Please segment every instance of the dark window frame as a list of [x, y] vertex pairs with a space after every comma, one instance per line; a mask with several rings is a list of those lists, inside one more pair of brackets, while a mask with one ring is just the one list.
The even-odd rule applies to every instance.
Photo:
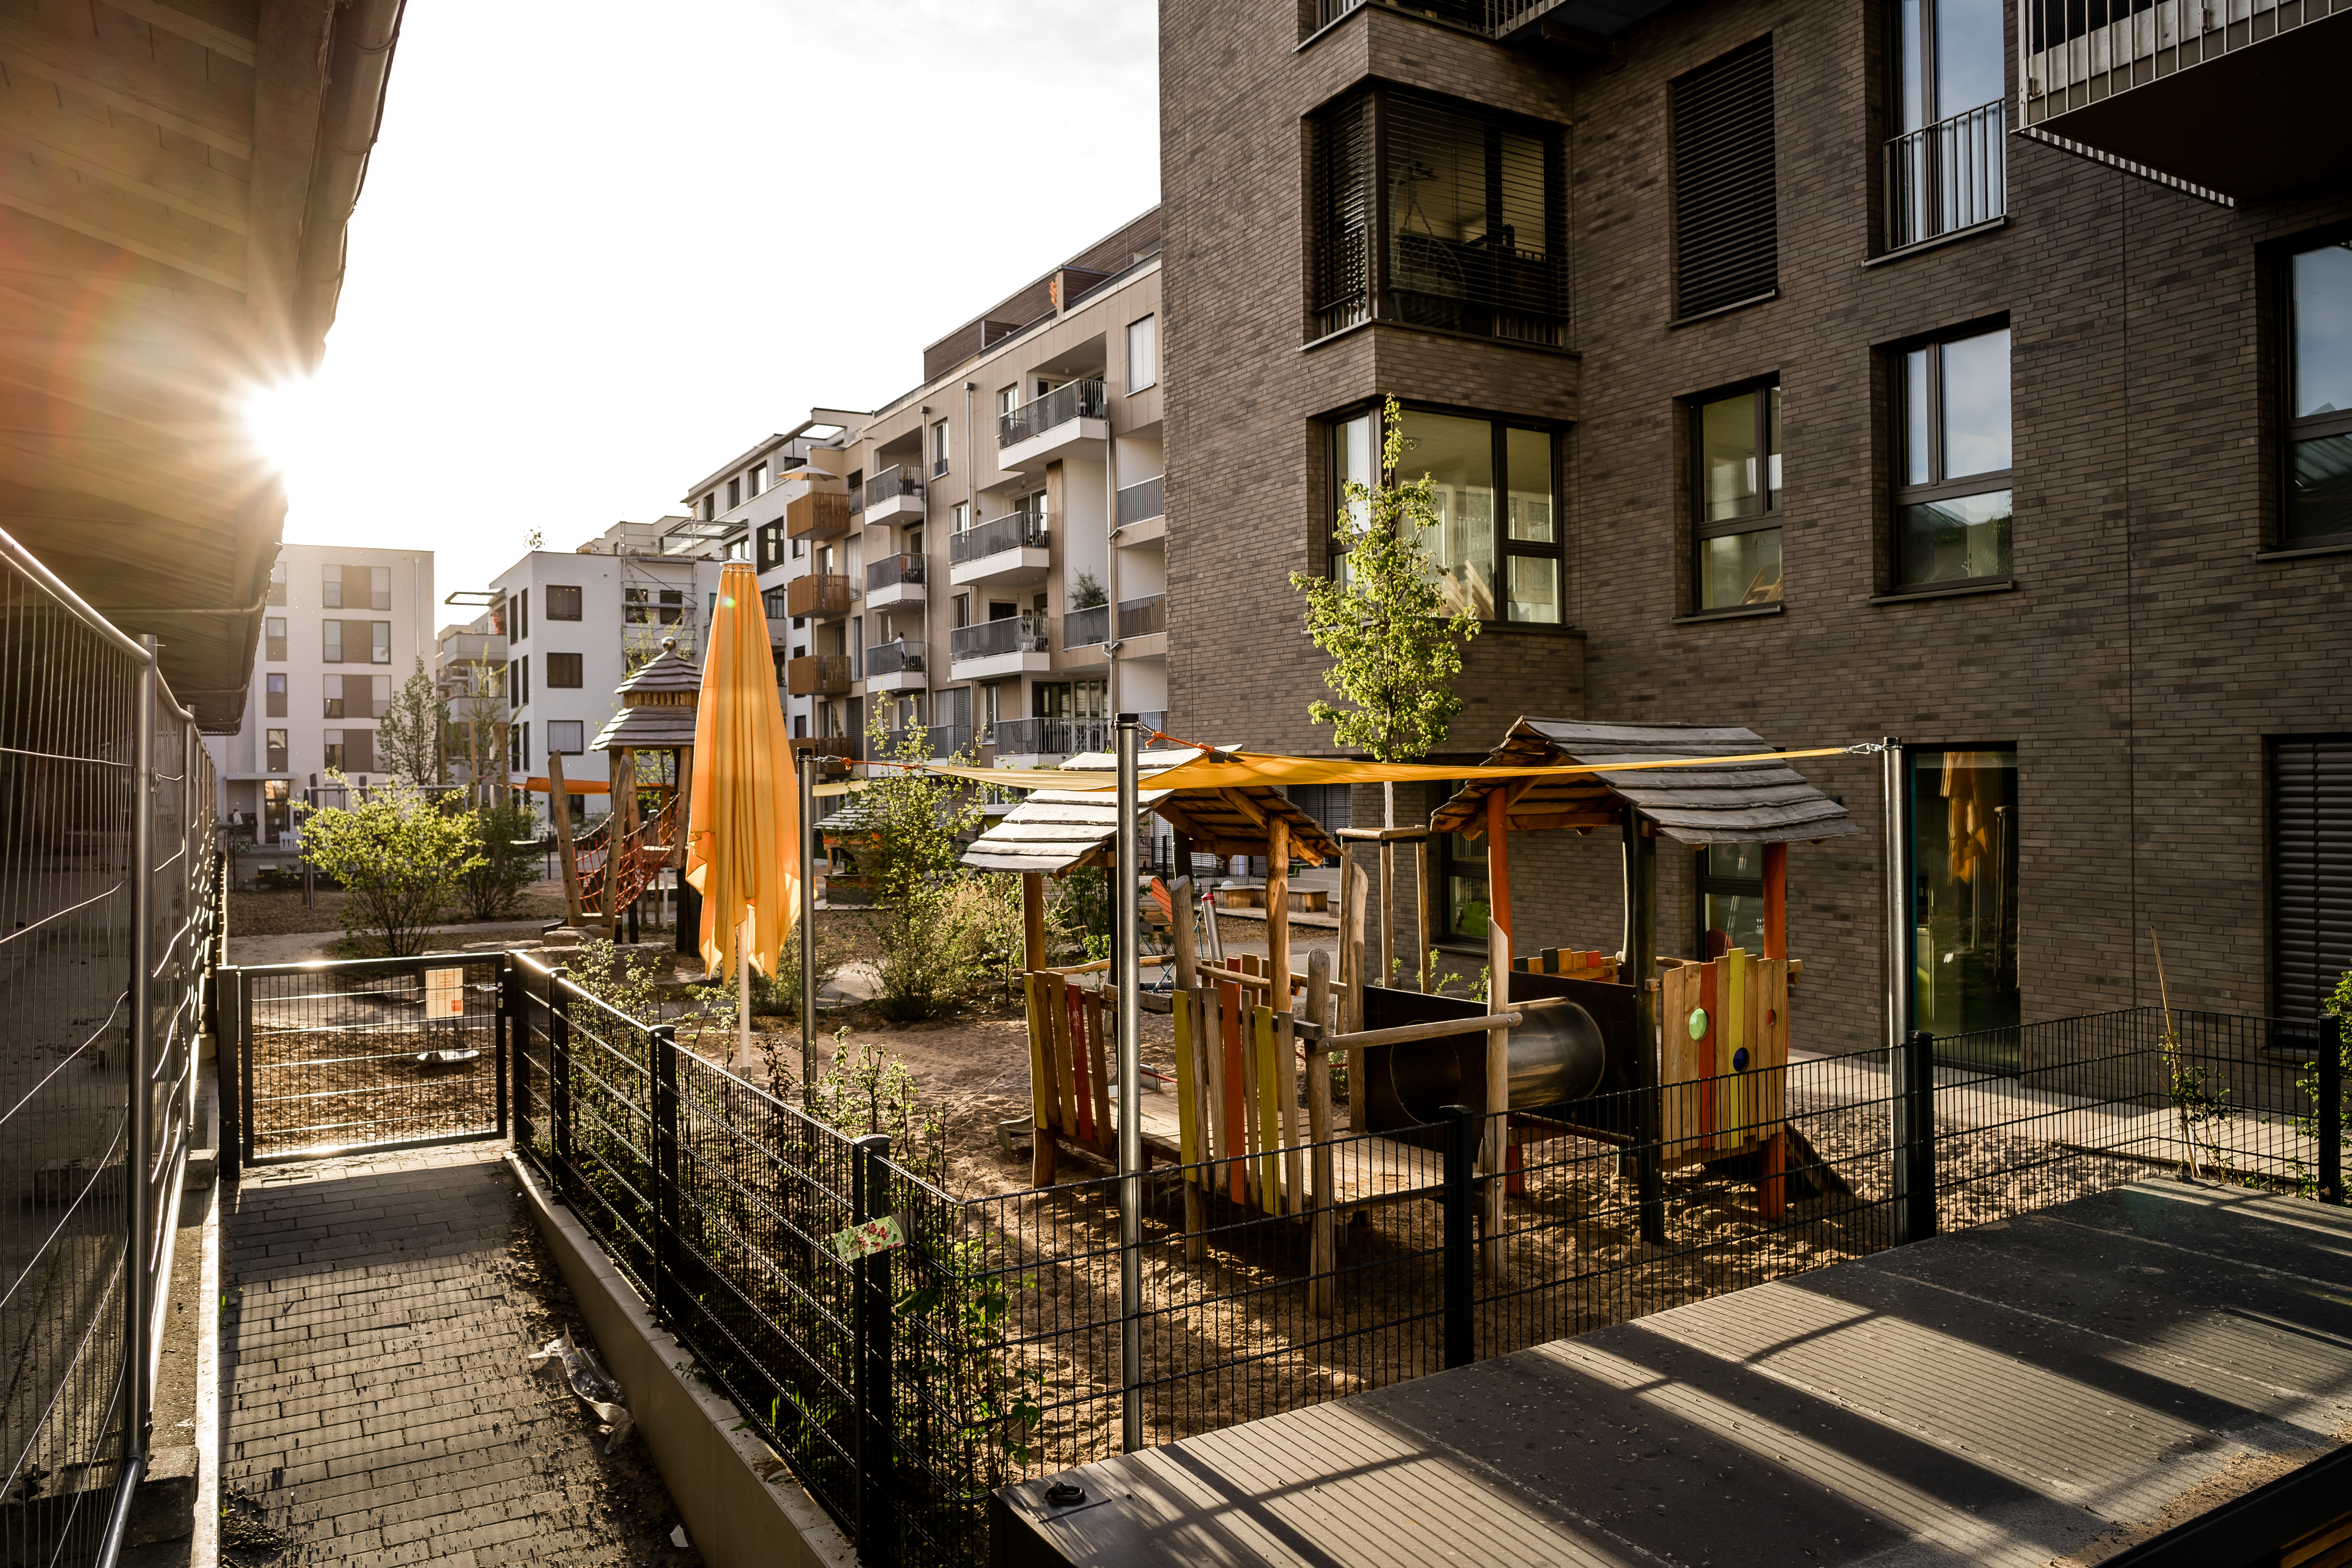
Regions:
[[[542, 655], [546, 667], [542, 679], [543, 688], [547, 689], [584, 689], [584, 657], [577, 652], [550, 651]], [[572, 678], [569, 679], [560, 679], [559, 670]]]
[[[1570, 630], [1568, 543], [1567, 445], [1572, 426], [1461, 405], [1398, 399], [1401, 412], [1482, 420], [1488, 424], [1496, 503], [1493, 509], [1496, 605], [1507, 609], [1509, 557], [1551, 558], [1558, 565], [1561, 616], [1558, 622], [1518, 621], [1507, 618], [1481, 619], [1481, 626], [1539, 632]], [[1550, 448], [1553, 539], [1549, 542], [1511, 539], [1508, 514], [1508, 437], [1512, 430], [1548, 436]], [[1339, 432], [1350, 421], [1369, 415], [1372, 423], [1371, 450], [1376, 464], [1385, 449], [1384, 397], [1363, 401], [1325, 416], [1320, 422], [1328, 505], [1324, 509], [1326, 575], [1336, 575], [1346, 553], [1341, 548], [1337, 521], [1346, 502], [1343, 477], [1334, 451]]]
[[2276, 343], [2274, 477], [2278, 500], [2265, 534], [2272, 548], [2283, 551], [2333, 548], [2352, 543], [2352, 530], [2297, 536], [2288, 531], [2293, 510], [2294, 452], [2302, 441], [2352, 434], [2352, 409], [2301, 417], [2294, 416], [2296, 303], [2293, 264], [2297, 256], [2334, 246], [2352, 244], [2352, 225], [2333, 225], [2276, 243], [2271, 268], [2275, 291]]
[[[2006, 314], [1908, 338], [1885, 348], [1889, 419], [1885, 546], [1883, 552], [1883, 594], [1887, 596], [1942, 593], [1958, 589], [1993, 586], [2014, 582], [2015, 430], [2015, 335]], [[1941, 350], [1945, 345], [1997, 331], [2011, 331], [2008, 382], [2011, 413], [2011, 462], [2010, 468], [1970, 474], [1956, 479], [1944, 476]], [[2005, 490], [2011, 494], [2011, 571], [1972, 577], [1906, 582], [1902, 576], [1900, 514], [1906, 507]], [[1909, 353], [1927, 350], [1927, 429], [1930, 480], [1914, 486], [1901, 480], [1908, 463], [1908, 414], [1904, 362]]]
[[1696, 929], [1692, 952], [1704, 959], [1708, 931], [1707, 902], [1708, 896], [1762, 899], [1766, 888], [1759, 858], [1759, 875], [1751, 879], [1722, 875], [1709, 870], [1711, 846], [1701, 846], [1696, 850], [1694, 890], [1692, 914]]
[[[579, 585], [550, 584], [542, 586], [543, 603], [541, 608], [542, 618], [551, 621], [579, 622], [583, 619], [583, 592]], [[561, 607], [566, 603], [563, 595], [569, 595], [569, 613]]]
[[[1669, 163], [1674, 174], [1670, 193], [1673, 225], [1670, 320], [1676, 322], [1699, 320], [1780, 296], [1778, 226], [1778, 65], [1774, 35], [1769, 31], [1675, 77], [1667, 86]], [[1727, 226], [1733, 209], [1726, 195], [1741, 189], [1741, 182], [1727, 176], [1738, 171], [1741, 143], [1701, 135], [1724, 124], [1718, 117], [1729, 98], [1706, 96], [1738, 88], [1738, 76], [1759, 56], [1765, 62], [1767, 128], [1763, 139], [1766, 192], [1760, 222], [1748, 211], [1749, 230], [1744, 236]], [[1706, 281], [1715, 273], [1738, 281], [1738, 289]], [[1748, 277], [1739, 271], [1738, 258], [1743, 244], [1749, 252]], [[1726, 246], [1704, 249], [1705, 241], [1729, 235]], [[1704, 215], [1713, 226], [1697, 233], [1696, 220]], [[1769, 245], [1756, 243], [1769, 231]]]
[[1771, 483], [1770, 459], [1783, 454], [1771, 441], [1773, 419], [1771, 399], [1756, 398], [1756, 448], [1761, 456], [1761, 486], [1767, 503], [1760, 512], [1710, 522], [1704, 518], [1706, 486], [1705, 409], [1715, 404], [1761, 392], [1781, 390], [1780, 374], [1776, 372], [1734, 383], [1680, 400], [1689, 448], [1687, 467], [1690, 499], [1686, 511], [1688, 545], [1688, 615], [1693, 618], [1756, 613], [1758, 606], [1745, 603], [1711, 606], [1705, 605], [1703, 544], [1706, 541], [1770, 531], [1782, 532], [1782, 594], [1768, 603], [1783, 605], [1786, 595], [1786, 515], [1780, 503], [1785, 486]]

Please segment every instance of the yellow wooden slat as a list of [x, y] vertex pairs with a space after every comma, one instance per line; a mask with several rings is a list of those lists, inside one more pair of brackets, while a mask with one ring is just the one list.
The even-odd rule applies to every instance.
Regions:
[[1045, 984], [1045, 977], [1032, 972], [1023, 977], [1027, 1014], [1032, 1076], [1034, 1126], [1042, 1131], [1052, 1126], [1051, 1101], [1054, 1093], [1041, 994]]
[[1197, 1181], [1197, 1173], [1191, 1169], [1199, 1160], [1195, 1125], [1197, 1111], [1192, 1055], [1192, 998], [1189, 993], [1177, 992], [1171, 1012], [1174, 1029], [1174, 1057], [1177, 1082], [1180, 1161], [1186, 1168], [1185, 1180]]
[[1738, 1066], [1740, 1051], [1748, 1045], [1748, 1023], [1752, 1005], [1748, 991], [1752, 970], [1746, 951], [1733, 946], [1721, 961], [1722, 973], [1717, 1072], [1724, 1076], [1717, 1091], [1717, 1127], [1722, 1131], [1717, 1141], [1718, 1149], [1730, 1150], [1744, 1146], [1751, 1135], [1746, 1131], [1750, 1121], [1748, 1073]]

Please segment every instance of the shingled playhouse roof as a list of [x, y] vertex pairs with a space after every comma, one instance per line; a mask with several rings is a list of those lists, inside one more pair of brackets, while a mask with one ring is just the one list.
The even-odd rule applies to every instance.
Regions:
[[635, 670], [614, 689], [625, 705], [598, 734], [589, 749], [599, 751], [679, 748], [693, 745], [700, 678], [699, 668], [677, 652], [676, 638], [665, 637], [660, 653]]
[[[1034, 791], [971, 845], [962, 858], [965, 865], [982, 870], [1055, 873], [1087, 865], [1108, 865], [1118, 826], [1115, 791]], [[1269, 785], [1190, 791], [1141, 789], [1138, 802], [1191, 839], [1198, 852], [1228, 856], [1265, 854], [1270, 821], [1286, 821], [1296, 854], [1318, 860], [1339, 852], [1325, 827]], [[1203, 754], [1195, 748], [1146, 751], [1139, 759], [1144, 777]], [[1110, 753], [1096, 752], [1067, 758], [1061, 771], [1103, 773], [1116, 766]]]
[[[1771, 751], [1769, 742], [1744, 728], [1653, 724], [1631, 725], [1520, 718], [1489, 755], [1488, 765], [1604, 764], [1599, 773], [1511, 780], [1507, 822], [1512, 831], [1615, 826], [1627, 802], [1657, 826], [1659, 835], [1684, 844], [1818, 841], [1859, 832], [1848, 811], [1784, 763], [1751, 762], [1650, 770], [1606, 771], [1606, 763], [1691, 757], [1730, 756]], [[1433, 829], [1463, 833], [1483, 833], [1486, 795], [1496, 786], [1480, 784], [1473, 780], [1432, 816]]]

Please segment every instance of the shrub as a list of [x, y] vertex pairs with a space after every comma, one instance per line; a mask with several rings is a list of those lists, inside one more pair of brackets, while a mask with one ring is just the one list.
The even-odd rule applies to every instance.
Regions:
[[[797, 1020], [801, 995], [802, 926], [798, 921], [781, 948], [778, 974], [772, 978], [754, 969], [751, 979], [753, 1016], [778, 1016]], [[815, 948], [815, 979], [820, 993], [856, 952], [856, 942], [847, 932], [819, 921]]]
[[[860, 840], [856, 860], [877, 902], [860, 916], [866, 950], [877, 963], [879, 991], [874, 1004], [886, 1018], [900, 1023], [930, 1017], [954, 1003], [981, 973], [979, 910], [963, 889], [971, 880], [957, 860], [958, 840], [980, 828], [979, 803], [964, 797], [955, 781], [909, 768], [888, 770], [855, 797], [854, 812]], [[892, 758], [877, 709], [869, 731], [870, 755], [915, 764], [928, 760], [929, 740], [914, 731]]]
[[[442, 808], [414, 784], [394, 783], [375, 787], [353, 807], [302, 807], [301, 844], [304, 857], [347, 889], [342, 916], [348, 933], [388, 956], [412, 955], [423, 952], [427, 932], [454, 901], [461, 877], [482, 861], [478, 829], [471, 816]], [[331, 782], [343, 784], [341, 773], [330, 773]]]
[[538, 830], [537, 816], [528, 802], [518, 795], [510, 804], [480, 806], [471, 813], [479, 843], [480, 861], [459, 876], [459, 900], [474, 920], [489, 921], [509, 916], [520, 908], [524, 892], [539, 879], [537, 849], [517, 847], [516, 841], [534, 839]]

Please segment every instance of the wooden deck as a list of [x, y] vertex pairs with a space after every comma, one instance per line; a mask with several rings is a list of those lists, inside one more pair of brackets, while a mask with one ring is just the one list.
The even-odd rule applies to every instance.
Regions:
[[[1359, 1568], [1738, 1563], [1996, 1564], [2037, 1568], [2070, 1552], [2105, 1557], [2111, 1531], [2203, 1508], [2341, 1443], [2352, 1411], [2352, 1215], [2316, 1203], [2154, 1181], [1643, 1318], [1567, 1341], [1004, 1489], [992, 1507], [992, 1560], [999, 1564]], [[1085, 1500], [1059, 1509], [1044, 1500], [1053, 1480], [1081, 1487]]]

